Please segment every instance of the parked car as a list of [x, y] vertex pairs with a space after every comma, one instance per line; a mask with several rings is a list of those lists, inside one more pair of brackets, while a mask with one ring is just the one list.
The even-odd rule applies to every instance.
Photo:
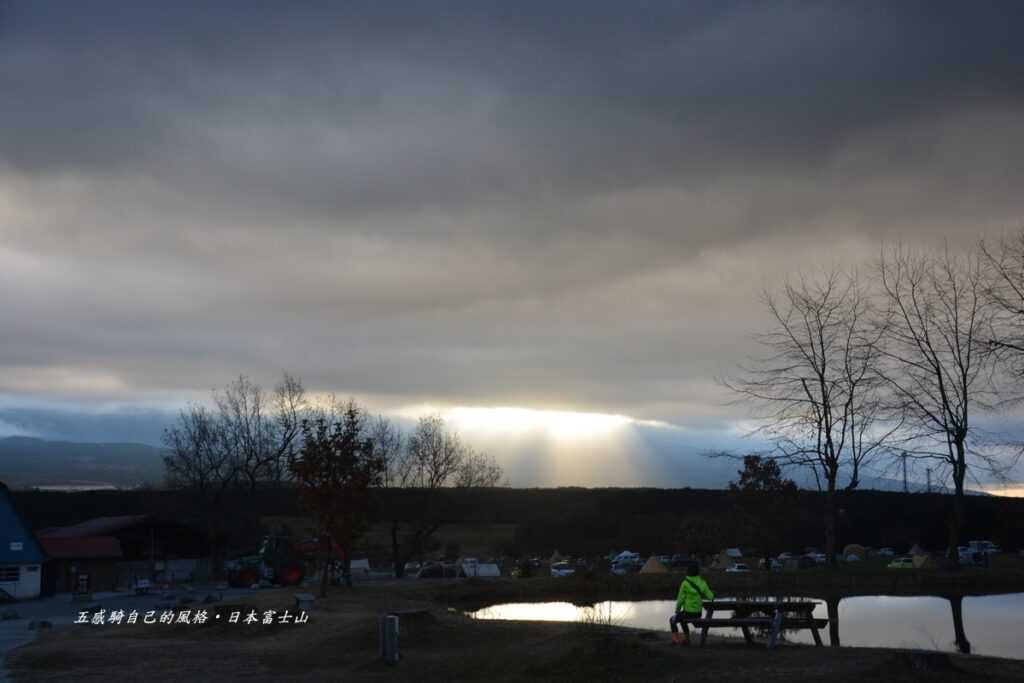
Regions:
[[885, 547], [878, 550], [878, 555], [885, 557], [894, 557], [896, 553], [893, 548]]
[[913, 558], [908, 556], [900, 557], [893, 560], [887, 565], [888, 568], [893, 569], [913, 569], [914, 565]]
[[974, 552], [980, 553], [984, 555], [992, 555], [1001, 553], [1001, 549], [991, 541], [984, 540], [980, 541], [969, 541], [969, 548]]
[[786, 560], [793, 558], [793, 554], [789, 552], [783, 552], [778, 555], [777, 559], [784, 562]]
[[550, 575], [553, 577], [565, 577], [574, 575], [576, 570], [567, 562], [558, 562], [550, 566]]
[[821, 565], [826, 564], [828, 559], [826, 554], [822, 553], [812, 553], [808, 555], [816, 564]]
[[416, 573], [416, 577], [421, 579], [430, 578], [445, 578], [445, 573], [444, 568], [441, 564], [434, 563], [430, 564], [426, 564], [420, 568], [420, 570]]
[[728, 573], [749, 573], [750, 571], [748, 565], [741, 563], [735, 563], [725, 570]]

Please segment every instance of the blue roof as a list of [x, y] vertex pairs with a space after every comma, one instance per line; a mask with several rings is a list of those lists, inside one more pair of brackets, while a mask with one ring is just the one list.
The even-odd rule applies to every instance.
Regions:
[[0, 483], [0, 564], [25, 563], [42, 563], [47, 557], [29, 528], [21, 518], [15, 509], [6, 486]]

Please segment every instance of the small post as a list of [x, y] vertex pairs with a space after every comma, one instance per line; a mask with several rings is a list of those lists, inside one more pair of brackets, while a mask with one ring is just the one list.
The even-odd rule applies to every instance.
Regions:
[[395, 615], [386, 615], [380, 618], [380, 651], [381, 657], [387, 664], [394, 664], [398, 662], [400, 657], [399, 652], [398, 638], [399, 630], [399, 617]]
[[783, 616], [781, 609], [776, 609], [774, 613], [771, 624], [767, 649], [771, 650], [774, 649], [778, 639], [781, 627]]

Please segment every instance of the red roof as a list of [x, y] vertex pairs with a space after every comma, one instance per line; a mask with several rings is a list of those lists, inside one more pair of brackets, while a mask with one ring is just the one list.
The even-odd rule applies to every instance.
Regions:
[[41, 538], [73, 538], [103, 536], [142, 523], [147, 519], [147, 515], [125, 515], [123, 516], [111, 516], [94, 518], [73, 526], [44, 528], [36, 531], [36, 537]]
[[39, 541], [48, 556], [54, 559], [120, 558], [122, 554], [120, 543], [117, 538], [106, 536], [96, 536], [92, 537], [40, 537]]

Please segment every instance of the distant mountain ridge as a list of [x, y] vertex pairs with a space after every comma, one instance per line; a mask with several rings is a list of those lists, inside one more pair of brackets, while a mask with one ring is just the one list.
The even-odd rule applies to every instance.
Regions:
[[0, 439], [0, 480], [12, 488], [53, 487], [60, 488], [130, 488], [146, 483], [159, 484], [164, 479], [163, 449], [139, 443], [84, 443], [48, 440], [31, 437], [13, 436]]

